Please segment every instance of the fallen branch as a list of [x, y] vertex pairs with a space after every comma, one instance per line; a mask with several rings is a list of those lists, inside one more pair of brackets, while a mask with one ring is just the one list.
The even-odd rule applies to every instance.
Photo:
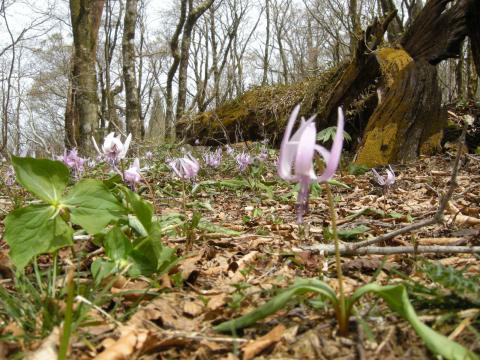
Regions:
[[[366, 254], [375, 255], [413, 254], [439, 254], [462, 253], [480, 253], [480, 246], [437, 246], [439, 245], [431, 246], [395, 246], [389, 247], [371, 246], [354, 249], [348, 245], [340, 245], [340, 254], [345, 256], [368, 255]], [[333, 244], [321, 244], [309, 247], [304, 250], [315, 250], [323, 253], [326, 255], [330, 255], [335, 253], [335, 249]]]

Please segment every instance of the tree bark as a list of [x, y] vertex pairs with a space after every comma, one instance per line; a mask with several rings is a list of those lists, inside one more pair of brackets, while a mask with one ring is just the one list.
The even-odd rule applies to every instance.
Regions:
[[139, 94], [136, 81], [135, 62], [135, 32], [138, 10], [138, 5], [137, 0], [127, 0], [126, 4], [124, 22], [124, 27], [122, 40], [123, 76], [125, 85], [126, 107], [125, 111], [126, 117], [126, 128], [128, 133], [131, 133], [134, 139], [141, 139], [142, 133], [142, 128], [140, 112], [140, 107]]
[[193, 28], [198, 20], [210, 7], [213, 4], [214, 0], [206, 0], [195, 7], [193, 7], [193, 1], [189, 0], [189, 4], [188, 15], [184, 25], [182, 36], [178, 78], [178, 90], [176, 114], [176, 119], [178, 120], [184, 115], [186, 103], [187, 87], [187, 74], [191, 40]]
[[96, 69], [96, 50], [99, 26], [104, 4], [104, 0], [70, 0], [70, 8], [74, 47], [71, 86], [65, 114], [65, 123], [66, 143], [69, 148], [77, 145], [81, 153], [88, 153], [88, 148], [91, 142], [90, 138], [94, 135], [95, 131], [98, 127], [98, 103]]

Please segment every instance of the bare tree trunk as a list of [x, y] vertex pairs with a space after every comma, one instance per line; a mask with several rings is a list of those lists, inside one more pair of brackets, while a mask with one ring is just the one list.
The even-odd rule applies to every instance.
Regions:
[[179, 65], [180, 61], [179, 39], [186, 19], [187, 5], [187, 0], [181, 0], [181, 5], [179, 19], [175, 31], [170, 40], [170, 46], [171, 56], [173, 57], [173, 61], [170, 67], [167, 75], [166, 94], [166, 119], [168, 130], [167, 128], [168, 135], [172, 140], [175, 139], [175, 122], [173, 106], [173, 81]]
[[348, 8], [351, 27], [350, 36], [350, 54], [353, 56], [356, 50], [356, 45], [358, 41], [358, 38], [362, 32], [360, 20], [360, 14], [358, 10], [358, 5], [357, 0], [349, 0], [349, 8]]
[[140, 105], [137, 86], [135, 70], [135, 30], [138, 10], [137, 7], [137, 0], [127, 0], [126, 4], [122, 42], [123, 72], [123, 76], [125, 85], [126, 103], [126, 107], [125, 111], [126, 117], [126, 128], [128, 133], [131, 133], [134, 139], [141, 139], [142, 128], [140, 120]]
[[101, 100], [104, 104], [104, 110], [103, 117], [106, 122], [108, 122], [108, 132], [117, 131], [121, 126], [117, 113], [115, 102], [115, 96], [119, 94], [123, 89], [123, 84], [113, 89], [112, 90], [111, 71], [111, 67], [113, 56], [117, 43], [120, 24], [120, 19], [123, 13], [123, 2], [119, 1], [119, 10], [118, 17], [114, 24], [113, 19], [113, 5], [112, 0], [106, 0], [105, 33], [104, 57], [105, 63], [104, 88], [101, 95], [106, 98]]
[[188, 15], [184, 25], [182, 36], [178, 80], [178, 91], [176, 113], [176, 118], [177, 120], [183, 116], [185, 111], [187, 90], [187, 74], [192, 31], [198, 19], [210, 8], [214, 1], [215, 0], [205, 0], [194, 8], [193, 5], [193, 0], [189, 0]]
[[[66, 134], [73, 135], [75, 139], [69, 138], [66, 139], [68, 146], [73, 146], [76, 142], [81, 152], [86, 153], [91, 140], [90, 140], [98, 126], [98, 104], [96, 70], [95, 71], [96, 57], [96, 50], [99, 26], [104, 5], [104, 0], [70, 0], [70, 8], [74, 45], [72, 80], [72, 85], [67, 104], [65, 118]], [[78, 127], [78, 134], [76, 131]]]
[[460, 56], [456, 64], [455, 69], [455, 80], [456, 94], [457, 98], [463, 99], [465, 98], [464, 83], [463, 78], [464, 80], [463, 74], [465, 62], [464, 59], [463, 46], [464, 45], [460, 46]]
[[[403, 26], [398, 14], [396, 14], [395, 17], [390, 24], [387, 30], [387, 34], [389, 42], [392, 43], [398, 39], [404, 31]], [[393, 1], [394, 0], [380, 0], [380, 5], [384, 16], [392, 12], [397, 10]]]
[[266, 85], [268, 81], [269, 59], [270, 36], [270, 2], [269, 0], [265, 0], [266, 23], [266, 34], [264, 51], [263, 60], [263, 67], [262, 86]]

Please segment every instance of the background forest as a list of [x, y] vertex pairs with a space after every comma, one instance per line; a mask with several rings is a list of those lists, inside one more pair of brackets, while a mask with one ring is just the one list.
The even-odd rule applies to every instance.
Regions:
[[[397, 8], [396, 15], [389, 25], [386, 36], [392, 43], [406, 29], [424, 5], [422, 1], [362, 0], [337, 1], [333, 0], [229, 0], [156, 2], [151, 0], [59, 1], [3, 1], [0, 9], [2, 34], [1, 41], [1, 151], [5, 154], [61, 153], [63, 146], [84, 148], [83, 132], [100, 139], [109, 132], [133, 133], [134, 138], [152, 139], [157, 143], [175, 139], [175, 124], [179, 119], [214, 108], [237, 97], [255, 86], [293, 83], [317, 76], [351, 59], [358, 38], [375, 17], [382, 17]], [[479, 101], [478, 79], [473, 62], [468, 38], [462, 45], [459, 59], [444, 60], [438, 67], [443, 103]], [[74, 36], [77, 40], [76, 58], [73, 43]]]

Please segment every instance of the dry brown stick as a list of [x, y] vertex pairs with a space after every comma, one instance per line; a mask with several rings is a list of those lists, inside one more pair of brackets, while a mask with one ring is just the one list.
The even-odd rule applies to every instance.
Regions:
[[[480, 253], [480, 246], [401, 246], [393, 246], [389, 247], [371, 246], [354, 249], [347, 245], [341, 245], [339, 250], [340, 250], [341, 255], [347, 255], [351, 256], [371, 254], [382, 255], [405, 254], [425, 254], [429, 253], [434, 254], [465, 253]], [[335, 250], [334, 245], [330, 244], [322, 244], [318, 245], [312, 246], [303, 249], [308, 250], [314, 250], [322, 252], [326, 255], [334, 254]]]
[[357, 249], [379, 243], [393, 238], [399, 235], [419, 229], [423, 227], [438, 223], [442, 223], [444, 218], [444, 211], [457, 185], [456, 181], [459, 168], [460, 160], [462, 153], [463, 145], [466, 134], [467, 126], [468, 126], [465, 122], [463, 130], [458, 142], [458, 149], [451, 175], [449, 187], [446, 194], [441, 198], [438, 209], [433, 217], [429, 219], [403, 227], [388, 233], [373, 238], [349, 245], [349, 249], [353, 251]]

